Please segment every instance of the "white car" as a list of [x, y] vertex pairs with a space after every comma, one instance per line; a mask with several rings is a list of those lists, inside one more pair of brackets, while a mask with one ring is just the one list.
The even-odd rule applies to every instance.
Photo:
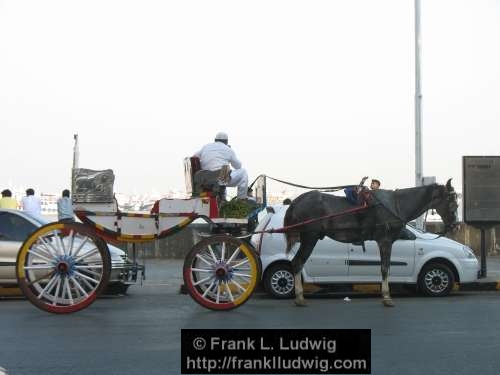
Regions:
[[[393, 283], [418, 285], [418, 290], [429, 296], [444, 296], [450, 293], [456, 281], [462, 284], [477, 281], [480, 267], [476, 257], [470, 248], [453, 240], [430, 233], [424, 233], [408, 225], [402, 231], [399, 239], [393, 243], [389, 281]], [[361, 245], [339, 242], [326, 237], [318, 242], [302, 271], [303, 282], [316, 284], [381, 283], [380, 258], [378, 247], [375, 241], [365, 241], [365, 252]], [[276, 298], [291, 298], [294, 293], [294, 281], [290, 260], [300, 244], [295, 244], [289, 255], [285, 254], [286, 243], [284, 233], [262, 234], [252, 235], [251, 242], [261, 257], [263, 276], [262, 280], [265, 290]], [[269, 207], [267, 214], [261, 218], [256, 231], [283, 227], [283, 219], [288, 206], [283, 204]]]
[[[18, 252], [22, 244], [27, 237], [38, 228], [49, 223], [41, 217], [34, 217], [22, 211], [7, 209], [0, 209], [0, 286], [17, 286], [17, 282], [15, 270], [15, 266]], [[126, 253], [122, 250], [112, 245], [108, 244], [108, 248], [110, 253], [112, 266], [109, 284], [105, 293], [120, 294], [125, 293], [129, 285], [135, 281], [137, 275], [137, 271], [132, 262], [129, 261]]]

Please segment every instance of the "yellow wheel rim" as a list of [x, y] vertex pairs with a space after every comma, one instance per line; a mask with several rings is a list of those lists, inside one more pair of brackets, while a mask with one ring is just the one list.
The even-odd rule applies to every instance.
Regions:
[[226, 235], [216, 235], [206, 239], [195, 245], [187, 257], [184, 267], [184, 281], [191, 296], [200, 304], [210, 309], [219, 310], [227, 310], [235, 308], [246, 302], [253, 292], [260, 277], [260, 264], [255, 253], [249, 245], [236, 238]]

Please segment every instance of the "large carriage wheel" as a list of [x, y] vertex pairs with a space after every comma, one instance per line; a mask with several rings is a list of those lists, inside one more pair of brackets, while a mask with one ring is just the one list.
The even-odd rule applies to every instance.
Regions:
[[52, 223], [41, 227], [28, 237], [23, 244], [17, 256], [16, 273], [19, 286], [27, 298], [37, 307], [48, 312], [61, 314], [75, 312], [85, 308], [93, 302], [109, 281], [111, 265], [109, 251], [105, 242], [94, 234], [89, 228], [82, 224], [74, 223]]
[[260, 279], [261, 269], [260, 262], [255, 252], [250, 245], [238, 239], [228, 235], [215, 235], [201, 241], [194, 246], [185, 259], [183, 272], [184, 282], [192, 298], [201, 305], [207, 308], [215, 310], [228, 310], [238, 307], [247, 301], [253, 292], [257, 283]]

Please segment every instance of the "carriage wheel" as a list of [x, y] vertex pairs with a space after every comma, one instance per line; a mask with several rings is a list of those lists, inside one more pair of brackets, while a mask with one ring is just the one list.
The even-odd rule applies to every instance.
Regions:
[[75, 312], [83, 309], [90, 305], [109, 282], [111, 264], [109, 251], [105, 242], [94, 234], [89, 228], [82, 224], [74, 223], [52, 223], [41, 227], [27, 238], [17, 255], [16, 274], [19, 286], [27, 298], [36, 306], [45, 311], [62, 314]]
[[194, 246], [185, 259], [183, 272], [184, 282], [192, 298], [201, 305], [207, 308], [215, 310], [228, 310], [238, 307], [247, 301], [253, 292], [257, 283], [260, 279], [261, 269], [260, 262], [255, 252], [250, 245], [238, 239], [228, 235], [215, 235], [201, 241]]

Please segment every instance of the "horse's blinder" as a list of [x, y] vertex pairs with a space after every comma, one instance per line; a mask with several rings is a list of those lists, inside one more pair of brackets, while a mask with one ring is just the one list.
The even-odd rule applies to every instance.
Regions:
[[[458, 207], [457, 202], [457, 194], [452, 187], [450, 191], [444, 186], [444, 190], [434, 190], [434, 199], [438, 199], [442, 200], [446, 199], [446, 213], [439, 213], [443, 220], [444, 226], [445, 224], [444, 231], [439, 235], [443, 235], [451, 231], [454, 231], [458, 225], [457, 222], [457, 216], [456, 211]], [[444, 198], [443, 195], [447, 195]], [[443, 201], [443, 205], [445, 204]]]
[[458, 208], [457, 200], [457, 196], [456, 192], [452, 189], [452, 190], [447, 192], [447, 196], [448, 212], [450, 212], [452, 216], [452, 220], [448, 223], [445, 224], [445, 233], [452, 231], [455, 231], [458, 226], [457, 210]]

